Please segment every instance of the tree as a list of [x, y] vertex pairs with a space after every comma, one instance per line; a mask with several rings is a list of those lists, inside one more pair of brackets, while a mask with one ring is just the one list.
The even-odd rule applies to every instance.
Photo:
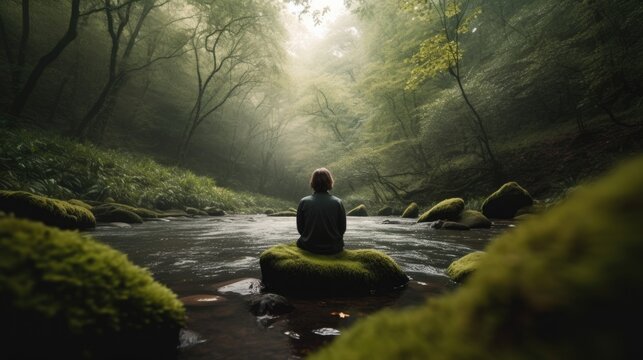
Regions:
[[190, 49], [194, 57], [193, 65], [197, 80], [197, 93], [186, 123], [177, 153], [177, 162], [182, 163], [187, 155], [190, 143], [198, 127], [225, 105], [233, 97], [239, 94], [244, 87], [255, 85], [272, 72], [279, 72], [280, 45], [275, 42], [284, 34], [278, 23], [278, 8], [274, 3], [261, 1], [243, 2], [229, 0], [218, 2], [195, 1], [195, 7], [198, 12], [197, 18], [190, 41]]
[[474, 123], [477, 129], [477, 138], [484, 150], [487, 160], [495, 174], [500, 173], [500, 166], [491, 148], [489, 137], [484, 123], [479, 113], [466, 92], [463, 83], [462, 61], [464, 52], [462, 44], [462, 37], [470, 31], [470, 25], [481, 12], [480, 8], [473, 6], [473, 0], [405, 0], [402, 5], [404, 9], [411, 11], [419, 17], [433, 23], [437, 23], [438, 32], [422, 42], [417, 53], [410, 60], [415, 65], [407, 84], [407, 89], [414, 89], [427, 80], [441, 73], [446, 72], [456, 80], [461, 95], [472, 114]]
[[[36, 65], [31, 72], [26, 82], [17, 93], [15, 98], [10, 108], [10, 112], [15, 115], [20, 115], [29, 97], [35, 88], [40, 78], [49, 65], [55, 61], [62, 53], [69, 44], [76, 38], [77, 34], [78, 21], [80, 16], [80, 0], [72, 0], [70, 8], [71, 10], [68, 29], [63, 36], [49, 52], [41, 57]], [[28, 0], [23, 0], [23, 28], [17, 64], [17, 70], [15, 70], [13, 79], [15, 89], [19, 88], [22, 69], [25, 63], [25, 59], [26, 45], [28, 40], [29, 26], [29, 13]], [[10, 51], [4, 33], [4, 26], [0, 23], [8, 58], [11, 60]]]

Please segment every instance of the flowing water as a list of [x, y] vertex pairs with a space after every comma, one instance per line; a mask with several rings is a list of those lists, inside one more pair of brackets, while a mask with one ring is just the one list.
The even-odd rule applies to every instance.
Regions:
[[156, 279], [170, 288], [181, 297], [200, 295], [219, 295], [203, 298], [203, 306], [188, 306], [187, 330], [182, 332], [178, 359], [299, 359], [328, 343], [359, 319], [380, 309], [392, 307], [397, 308], [421, 304], [429, 297], [443, 293], [457, 286], [444, 273], [451, 261], [476, 250], [482, 250], [491, 239], [513, 225], [506, 223], [496, 223], [493, 228], [464, 231], [434, 230], [426, 224], [416, 224], [414, 220], [379, 217], [349, 217], [345, 241], [347, 249], [373, 248], [387, 252], [412, 279], [404, 289], [390, 294], [357, 298], [329, 298], [319, 299], [287, 298], [296, 310], [278, 317], [256, 317], [249, 311], [248, 300], [250, 296], [223, 286], [244, 278], [260, 279], [259, 256], [262, 251], [276, 244], [293, 242], [298, 238], [294, 218], [269, 217], [264, 215], [190, 218], [174, 218], [169, 221], [148, 222], [128, 228], [100, 227], [90, 233], [96, 238], [127, 254], [131, 261], [150, 270]]

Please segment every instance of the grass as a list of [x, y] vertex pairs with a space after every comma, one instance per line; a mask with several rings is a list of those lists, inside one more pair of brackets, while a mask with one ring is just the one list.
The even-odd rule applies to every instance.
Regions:
[[202, 209], [208, 206], [216, 207], [234, 213], [261, 213], [268, 208], [286, 208], [293, 205], [289, 202], [261, 195], [234, 191], [217, 186], [213, 179], [197, 175], [183, 168], [163, 166], [148, 157], [122, 151], [100, 148], [90, 144], [81, 144], [65, 138], [42, 132], [22, 129], [14, 130], [0, 129], [0, 138], [4, 139], [0, 145], [0, 189], [21, 190], [60, 199], [77, 199], [101, 201], [110, 200], [137, 207], [166, 210], [165, 209], [192, 207]]

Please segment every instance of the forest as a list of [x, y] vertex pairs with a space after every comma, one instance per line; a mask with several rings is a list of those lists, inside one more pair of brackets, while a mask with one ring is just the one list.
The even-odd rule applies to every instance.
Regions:
[[[259, 248], [263, 272], [268, 247], [298, 238], [292, 216], [298, 216], [297, 202], [311, 193], [310, 176], [315, 169], [328, 168], [333, 174], [332, 194], [340, 198], [347, 210], [362, 208], [370, 215], [393, 215], [396, 219], [349, 220], [346, 243], [386, 251], [417, 284], [440, 284], [390, 304], [381, 299], [373, 303], [328, 302], [322, 312], [353, 308], [357, 330], [317, 352], [335, 336], [312, 338], [302, 335], [303, 327], [344, 328], [336, 323], [299, 324], [295, 318], [274, 323], [291, 343], [287, 346], [250, 332], [271, 345], [256, 344], [274, 357], [357, 358], [388, 358], [440, 348], [448, 358], [492, 358], [490, 349], [503, 348], [508, 359], [520, 353], [528, 358], [574, 358], [597, 351], [589, 358], [630, 358], [632, 339], [608, 331], [582, 334], [604, 338], [606, 345], [575, 352], [564, 346], [582, 341], [572, 336], [567, 344], [525, 334], [552, 325], [574, 311], [553, 307], [554, 295], [512, 303], [516, 318], [500, 325], [476, 312], [507, 304], [490, 300], [460, 316], [454, 306], [468, 306], [458, 281], [447, 282], [445, 274], [452, 261], [475, 251], [488, 251], [488, 270], [461, 288], [478, 295], [493, 287], [500, 262], [512, 260], [504, 233], [516, 226], [515, 242], [540, 251], [535, 235], [557, 237], [560, 229], [590, 222], [595, 214], [582, 218], [585, 207], [596, 206], [607, 211], [586, 234], [592, 239], [604, 230], [622, 237], [633, 254], [640, 254], [641, 244], [629, 241], [643, 232], [634, 216], [642, 213], [641, 162], [628, 168], [629, 175], [607, 175], [618, 165], [643, 154], [643, 3], [638, 0], [5, 0], [0, 3], [0, 245], [21, 254], [30, 251], [11, 248], [14, 237], [40, 238], [45, 230], [12, 223], [13, 216], [41, 220], [40, 215], [10, 203], [14, 193], [78, 205], [94, 219], [88, 227], [53, 222], [54, 227], [85, 230], [104, 222], [89, 234], [124, 253], [155, 278], [137, 277], [150, 293], [169, 292], [162, 309], [185, 330], [183, 304], [188, 308], [188, 330], [205, 326], [205, 317], [182, 299], [217, 282], [257, 277]], [[455, 219], [436, 217], [432, 220], [464, 221], [463, 211], [483, 211], [492, 193], [512, 183], [528, 194], [530, 209], [543, 216], [542, 227], [509, 217], [461, 240], [463, 248], [439, 237], [442, 249], [436, 256], [428, 247], [418, 260], [404, 253], [414, 246], [378, 244], [377, 239], [409, 237], [409, 226], [419, 226], [427, 214], [453, 198], [463, 199]], [[177, 250], [141, 230], [146, 245], [133, 246], [111, 232], [124, 223], [152, 224], [187, 241], [226, 233], [251, 242], [218, 255], [226, 274], [206, 275], [201, 242]], [[446, 336], [422, 327], [418, 340], [410, 336], [409, 349], [373, 342], [369, 335], [381, 326], [403, 331], [405, 324], [389, 312], [371, 320], [367, 314], [384, 307], [402, 308], [453, 291], [453, 299], [430, 302], [431, 312], [404, 313], [448, 328]], [[199, 345], [197, 333], [214, 345], [216, 336], [182, 330], [178, 358], [244, 358], [245, 352]], [[65, 312], [87, 346], [74, 350], [48, 343], [62, 355], [92, 358], [110, 346], [100, 343], [86, 326], [92, 322], [72, 308]], [[626, 265], [596, 290], [641, 300], [642, 290], [617, 288], [621, 280], [642, 275], [640, 265]], [[0, 305], [23, 304], [5, 289], [19, 289], [11, 255], [0, 255]], [[582, 276], [591, 277], [615, 264], [587, 259], [588, 272], [569, 266], [570, 278], [578, 279], [578, 292], [560, 296], [578, 300], [593, 296]], [[499, 338], [479, 340], [460, 350], [453, 342], [470, 342], [457, 326], [476, 323]], [[189, 220], [206, 229], [205, 217], [222, 215], [234, 222], [207, 233], [191, 233]], [[585, 307], [611, 306], [638, 313], [625, 298], [613, 303], [599, 296]], [[396, 220], [410, 204], [421, 210], [418, 224]], [[608, 214], [611, 198], [623, 200], [627, 215]], [[618, 313], [596, 318], [599, 326], [620, 326]], [[130, 349], [145, 343], [146, 335], [131, 334], [126, 343]], [[309, 302], [289, 297], [297, 312], [314, 306]], [[204, 282], [189, 290], [181, 285], [200, 274]], [[561, 240], [570, 250], [580, 248], [571, 235]], [[20, 306], [12, 321], [33, 315]], [[174, 265], [162, 262], [165, 251], [177, 257]], [[54, 233], [52, 243], [78, 240]], [[230, 324], [230, 332], [243, 339], [243, 329]], [[613, 254], [592, 242], [586, 249]], [[258, 215], [281, 215], [258, 219], [271, 222], [252, 225]], [[623, 186], [593, 184], [605, 178]], [[242, 323], [240, 314], [221, 323]], [[524, 333], [510, 335], [511, 326], [522, 327]], [[556, 285], [535, 282], [557, 294]], [[461, 323], [447, 327], [449, 317], [449, 313]], [[127, 213], [131, 222], [122, 220], [114, 212]], [[534, 288], [524, 287], [516, 293], [532, 294]], [[566, 225], [557, 220], [565, 215], [573, 221]], [[558, 330], [574, 332], [575, 327], [564, 325]], [[131, 289], [131, 297], [148, 296]], [[538, 324], [535, 313], [549, 319]], [[47, 314], [59, 311], [42, 304]], [[423, 237], [428, 227], [411, 236]], [[105, 308], [101, 316], [119, 311]], [[150, 258], [141, 254], [149, 246]]]

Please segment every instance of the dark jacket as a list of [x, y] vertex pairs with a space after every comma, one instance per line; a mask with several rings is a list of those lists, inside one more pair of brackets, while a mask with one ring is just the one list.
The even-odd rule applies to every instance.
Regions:
[[297, 227], [298, 231], [301, 236], [297, 242], [297, 246], [303, 249], [314, 253], [323, 254], [334, 254], [342, 251], [344, 245], [343, 236], [346, 230], [346, 213], [341, 199], [331, 195], [327, 192], [317, 192], [312, 195], [304, 197], [299, 204], [297, 212]]

